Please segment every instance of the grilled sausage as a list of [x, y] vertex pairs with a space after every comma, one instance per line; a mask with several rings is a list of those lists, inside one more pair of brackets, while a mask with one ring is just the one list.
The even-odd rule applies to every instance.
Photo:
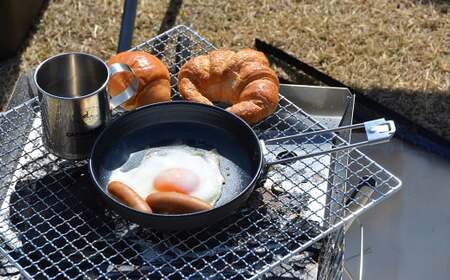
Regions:
[[147, 213], [152, 213], [152, 210], [143, 198], [127, 185], [121, 182], [117, 181], [113, 181], [108, 184], [108, 191], [121, 202], [130, 207], [136, 210]]
[[192, 213], [207, 210], [213, 207], [209, 204], [199, 199], [185, 194], [174, 192], [157, 192], [147, 195], [146, 201], [155, 213], [170, 214], [181, 214]]

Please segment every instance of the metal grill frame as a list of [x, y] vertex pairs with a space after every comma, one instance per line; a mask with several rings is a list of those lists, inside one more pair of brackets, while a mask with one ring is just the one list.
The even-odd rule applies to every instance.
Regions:
[[[357, 216], [376, 205], [400, 189], [402, 181], [356, 149], [312, 158], [288, 165], [281, 165], [269, 170], [266, 182], [256, 190], [245, 208], [214, 226], [187, 232], [174, 232], [162, 234], [141, 228], [124, 220], [112, 211], [94, 206], [89, 199], [80, 199], [89, 189], [88, 183], [80, 187], [79, 176], [86, 177], [86, 161], [73, 162], [60, 159], [48, 153], [42, 145], [38, 99], [33, 99], [0, 115], [0, 193], [4, 193], [5, 199], [0, 205], [0, 253], [10, 260], [26, 278], [96, 278], [107, 279], [121, 277], [126, 279], [147, 277], [169, 279], [190, 278], [253, 279], [265, 275], [275, 267], [282, 267], [287, 260], [304, 251], [330, 233], [337, 230]], [[178, 95], [176, 87], [178, 69], [189, 57], [203, 54], [215, 47], [186, 26], [177, 26], [134, 48], [154, 53], [168, 65], [171, 76], [172, 95], [176, 99]], [[261, 139], [265, 139], [325, 128], [286, 98], [281, 97], [279, 109], [270, 117], [253, 127]], [[308, 138], [302, 138], [281, 143], [280, 147], [296, 145], [295, 153], [300, 153], [347, 144], [336, 133]], [[351, 195], [367, 175], [377, 180], [368, 203], [353, 210], [348, 207], [349, 203], [357, 204]], [[273, 189], [265, 187], [267, 182], [284, 190], [281, 197]], [[272, 180], [277, 176], [289, 184], [288, 190]], [[269, 149], [268, 157], [274, 159], [278, 155]], [[302, 198], [293, 194], [293, 190], [302, 191]], [[320, 209], [310, 209], [311, 202], [319, 205]], [[322, 166], [321, 170], [312, 170], [311, 165]], [[157, 252], [158, 256], [143, 256]], [[301, 182], [293, 179], [302, 177]], [[331, 159], [333, 168], [329, 166]]]

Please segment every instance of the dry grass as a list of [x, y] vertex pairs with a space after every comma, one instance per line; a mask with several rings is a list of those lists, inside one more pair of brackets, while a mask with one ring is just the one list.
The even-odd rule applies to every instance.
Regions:
[[[450, 7], [447, 1], [391, 0], [309, 0], [289, 1], [285, 0], [247, 1], [232, 0], [225, 1], [184, 0], [175, 23], [188, 24], [218, 47], [237, 48], [254, 45], [254, 38], [259, 38], [291, 53], [300, 59], [350, 85], [363, 90], [380, 101], [422, 124], [450, 138], [449, 117], [441, 124], [435, 125], [442, 116], [432, 114], [436, 109], [450, 111]], [[79, 50], [90, 52], [106, 58], [115, 53], [122, 10], [122, 1], [108, 0], [91, 0], [87, 1], [59, 0], [50, 2], [28, 46], [22, 54], [21, 70], [26, 71], [48, 56], [64, 51]], [[134, 45], [157, 34], [168, 6], [168, 1], [143, 1], [139, 3], [134, 36]], [[434, 100], [429, 104], [419, 104], [436, 97], [439, 101]], [[400, 91], [402, 98], [395, 97]], [[425, 116], [417, 116], [416, 111]], [[441, 107], [435, 108], [436, 103]]]
[[[299, 1], [253, 1], [250, 5], [243, 1], [191, 1], [184, 1], [176, 22], [190, 25], [217, 46], [224, 47], [234, 47], [253, 46], [254, 37], [260, 38], [290, 52], [306, 62], [349, 84], [362, 88], [378, 87], [385, 88], [406, 88], [412, 90], [450, 90], [450, 9], [444, 5], [422, 4], [409, 0], [353, 0], [339, 1], [321, 0]], [[50, 2], [31, 44], [22, 57], [24, 68], [28, 68], [51, 54], [72, 49], [92, 52], [106, 57], [114, 53], [116, 49], [122, 5], [119, 1], [104, 0], [77, 1], [62, 0]], [[140, 1], [134, 39], [135, 43], [141, 42], [157, 34], [169, 1]]]

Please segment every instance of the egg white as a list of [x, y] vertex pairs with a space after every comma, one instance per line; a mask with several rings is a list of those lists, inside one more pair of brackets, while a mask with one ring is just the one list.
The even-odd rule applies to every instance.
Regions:
[[215, 204], [220, 197], [223, 189], [224, 178], [220, 171], [220, 163], [219, 156], [215, 150], [208, 151], [183, 145], [174, 145], [154, 148], [151, 148], [145, 151], [143, 159], [137, 167], [124, 172], [119, 169], [112, 171], [109, 181], [120, 181], [126, 184], [135, 190], [139, 195], [145, 199], [147, 195], [156, 191], [153, 185], [155, 177], [165, 170], [175, 168], [184, 168], [189, 170], [198, 176], [199, 180], [199, 184], [195, 190], [189, 194], [213, 205]]

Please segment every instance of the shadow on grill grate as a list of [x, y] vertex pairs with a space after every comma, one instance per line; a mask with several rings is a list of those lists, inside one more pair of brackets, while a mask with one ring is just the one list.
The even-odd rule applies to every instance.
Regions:
[[[213, 277], [218, 275], [227, 278], [241, 274], [239, 278], [250, 277], [255, 271], [273, 262], [276, 255], [285, 255], [312, 237], [318, 235], [317, 224], [297, 217], [281, 236], [277, 226], [280, 213], [267, 208], [261, 192], [255, 192], [250, 199], [248, 208], [213, 227], [197, 231], [170, 233], [160, 233], [127, 223], [105, 209], [97, 196], [93, 194], [90, 180], [87, 174], [86, 166], [49, 174], [37, 180], [24, 180], [17, 182], [15, 191], [10, 198], [10, 221], [18, 240], [22, 245], [19, 250], [11, 252], [11, 256], [32, 276], [74, 278], [81, 273], [89, 277], [103, 276], [113, 278], [126, 275], [131, 278], [140, 278], [144, 275], [158, 277], [165, 275], [172, 275], [173, 280], [183, 276]], [[317, 245], [309, 250], [309, 258], [317, 261], [319, 249]], [[301, 263], [296, 270], [302, 270]], [[305, 234], [298, 235], [299, 230]]]

